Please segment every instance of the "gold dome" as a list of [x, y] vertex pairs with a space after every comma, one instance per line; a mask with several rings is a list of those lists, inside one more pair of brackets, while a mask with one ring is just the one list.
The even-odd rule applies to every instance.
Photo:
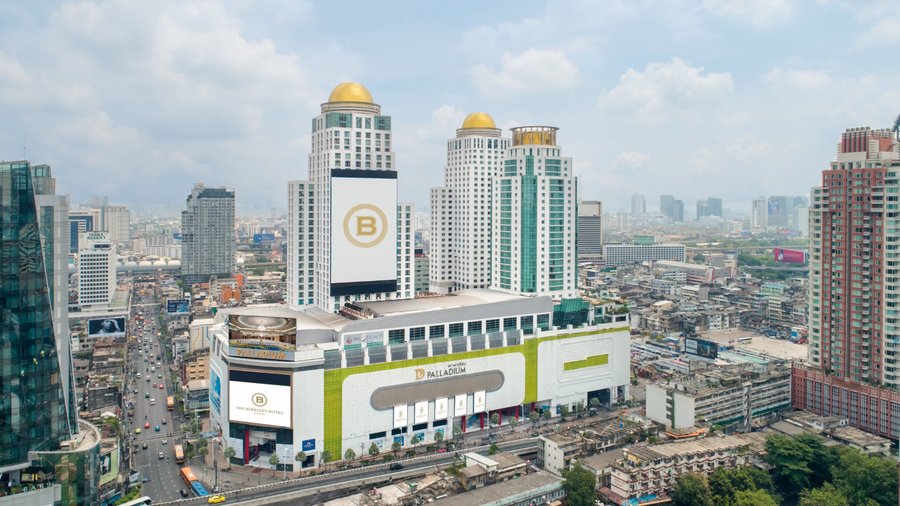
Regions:
[[461, 129], [495, 129], [496, 127], [494, 120], [490, 115], [484, 112], [475, 112], [468, 115], [463, 122]]
[[352, 102], [373, 104], [374, 102], [371, 94], [364, 86], [358, 83], [349, 82], [345, 82], [336, 86], [331, 93], [328, 100], [329, 103], [338, 102]]

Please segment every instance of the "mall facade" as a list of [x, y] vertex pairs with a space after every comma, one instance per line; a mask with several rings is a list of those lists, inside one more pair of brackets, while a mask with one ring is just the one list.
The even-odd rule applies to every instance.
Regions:
[[295, 465], [294, 456], [301, 450], [307, 455], [303, 467], [320, 466], [323, 452], [328, 452], [330, 461], [341, 460], [349, 449], [357, 455], [366, 454], [372, 444], [389, 451], [395, 441], [406, 447], [415, 440], [430, 444], [439, 432], [449, 440], [455, 426], [464, 433], [488, 428], [492, 415], [497, 413], [500, 425], [527, 418], [533, 410], [558, 416], [561, 407], [589, 406], [595, 397], [602, 405], [614, 405], [628, 398], [630, 349], [629, 325], [625, 314], [613, 322], [562, 328], [553, 327], [554, 301], [549, 297], [528, 297], [477, 288], [448, 295], [413, 299], [357, 302], [345, 305], [338, 315], [315, 308], [295, 311], [284, 306], [258, 306], [219, 311], [216, 325], [211, 328], [210, 415], [213, 427], [236, 452], [233, 463], [266, 467], [273, 452], [284, 463]]

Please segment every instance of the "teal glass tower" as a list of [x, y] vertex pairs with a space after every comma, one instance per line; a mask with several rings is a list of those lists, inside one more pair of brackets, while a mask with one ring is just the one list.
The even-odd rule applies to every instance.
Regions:
[[0, 163], [0, 469], [29, 462], [29, 451], [53, 451], [59, 449], [61, 443], [72, 438], [73, 428], [67, 412], [65, 387], [54, 328], [51, 303], [51, 288], [45, 258], [31, 167], [27, 161]]

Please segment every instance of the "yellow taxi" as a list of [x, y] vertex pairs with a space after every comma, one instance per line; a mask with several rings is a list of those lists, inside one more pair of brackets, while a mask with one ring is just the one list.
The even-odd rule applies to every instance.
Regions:
[[137, 435], [141, 434], [142, 430], [141, 428], [136, 428], [134, 432]]
[[209, 497], [208, 500], [208, 504], [215, 504], [222, 503], [226, 501], [226, 496], [224, 495], [218, 494], [220, 495], [214, 495]]

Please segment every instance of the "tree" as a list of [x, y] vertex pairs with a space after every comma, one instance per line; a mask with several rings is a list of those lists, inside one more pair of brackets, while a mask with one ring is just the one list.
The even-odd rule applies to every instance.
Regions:
[[545, 409], [541, 414], [541, 418], [545, 419], [543, 420], [548, 420], [551, 418], [551, 414], [549, 409]]
[[697, 473], [688, 473], [683, 475], [677, 480], [673, 493], [673, 506], [713, 506], [713, 498], [711, 493], [705, 476]]
[[355, 460], [356, 456], [355, 452], [351, 449], [348, 448], [344, 454], [344, 460], [348, 461], [352, 461]]
[[769, 437], [766, 442], [766, 461], [770, 466], [774, 481], [781, 493], [790, 498], [798, 496], [803, 489], [809, 488], [812, 471], [809, 466], [811, 458], [809, 448], [799, 442], [799, 439], [777, 434]]
[[582, 414], [584, 410], [584, 403], [580, 401], [575, 405], [575, 410], [576, 416]]
[[855, 505], [865, 505], [869, 499], [879, 505], [897, 505], [898, 476], [896, 464], [892, 460], [876, 457], [866, 456], [856, 449], [842, 448], [838, 452], [839, 458], [833, 469], [834, 478], [833, 483], [838, 490], [847, 498], [849, 503]]
[[294, 460], [298, 463], [300, 468], [302, 468], [304, 463], [307, 458], [307, 454], [303, 451], [301, 450], [295, 454], [295, 458]]
[[492, 413], [490, 417], [490, 424], [493, 425], [498, 425], [500, 422], [500, 415], [497, 413]]
[[402, 447], [402, 444], [398, 441], [395, 440], [392, 444], [391, 448], [395, 455], [396, 457], [396, 453], [399, 452]]
[[280, 460], [277, 454], [273, 453], [270, 457], [268, 461], [271, 466], [273, 466], [273, 478], [275, 475], [275, 473], [280, 462]]
[[229, 469], [231, 468], [231, 460], [236, 454], [236, 450], [232, 447], [227, 445], [223, 451], [223, 453], [227, 461], [228, 461]]
[[562, 475], [564, 479], [563, 487], [566, 492], [566, 504], [569, 506], [594, 506], [596, 499], [596, 479], [593, 473], [583, 468], [580, 463], [575, 463], [571, 468], [562, 471]]
[[434, 434], [434, 439], [436, 443], [440, 446], [440, 445], [444, 438], [444, 434], [443, 431], [436, 431]]
[[380, 449], [376, 443], [372, 442], [368, 450], [368, 454], [371, 456], [376, 456], [380, 453]]
[[566, 405], [560, 405], [559, 409], [563, 422], [565, 419], [569, 414], [569, 407]]
[[208, 453], [208, 446], [200, 446], [197, 451], [198, 455], [202, 458], [205, 458]]
[[532, 425], [536, 426], [539, 420], [541, 415], [538, 411], [532, 411], [529, 415], [529, 420], [534, 424]]
[[411, 443], [412, 445], [416, 445], [422, 442], [422, 436], [419, 434], [415, 434], [411, 439]]
[[489, 455], [493, 455], [497, 453], [499, 449], [498, 445], [495, 443], [491, 443], [491, 444], [488, 451]]
[[752, 466], [746, 466], [737, 468], [719, 468], [709, 475], [708, 484], [716, 504], [729, 504], [734, 498], [736, 492], [741, 491], [763, 490], [771, 495], [775, 493], [774, 485], [768, 473]]
[[601, 403], [599, 399], [600, 398], [595, 397], [590, 399], [589, 404], [590, 408], [596, 410], [600, 408]]
[[763, 490], [740, 490], [735, 493], [733, 499], [729, 504], [732, 506], [778, 506], [778, 504], [772, 496]]
[[462, 436], [463, 434], [462, 427], [460, 423], [454, 423], [453, 428], [453, 438], [458, 441]]
[[324, 465], [327, 465], [332, 459], [332, 455], [330, 451], [326, 449], [327, 450], [323, 450], [320, 456], [320, 463]]
[[825, 483], [822, 487], [804, 492], [797, 506], [849, 506], [849, 501], [832, 483]]

